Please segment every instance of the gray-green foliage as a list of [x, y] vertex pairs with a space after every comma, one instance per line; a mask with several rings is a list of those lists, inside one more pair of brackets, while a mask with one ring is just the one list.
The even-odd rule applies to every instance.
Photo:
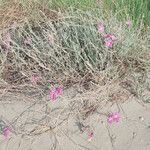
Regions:
[[[137, 29], [134, 29], [131, 27], [126, 26], [125, 22], [118, 22], [117, 19], [112, 16], [109, 20], [104, 18], [102, 13], [99, 10], [99, 13], [94, 15], [91, 12], [75, 11], [72, 9], [66, 11], [61, 19], [57, 21], [52, 22], [47, 19], [46, 18], [44, 23], [37, 23], [33, 26], [29, 21], [23, 26], [16, 30], [11, 29], [11, 33], [13, 38], [13, 49], [12, 49], [16, 56], [17, 61], [19, 61], [20, 65], [25, 63], [27, 65], [28, 63], [26, 58], [29, 57], [33, 59], [39, 65], [52, 73], [56, 73], [59, 72], [63, 73], [70, 72], [80, 72], [84, 74], [86, 71], [90, 71], [97, 72], [113, 67], [118, 68], [120, 64], [129, 59], [135, 59], [144, 61], [143, 55], [148, 49], [148, 41], [147, 35], [142, 36], [141, 31], [142, 27]], [[102, 22], [105, 27], [105, 34], [114, 34], [117, 38], [112, 49], [107, 48], [104, 44], [104, 38], [97, 30], [97, 23]], [[26, 37], [30, 37], [32, 40], [32, 44], [26, 46], [23, 42]]]

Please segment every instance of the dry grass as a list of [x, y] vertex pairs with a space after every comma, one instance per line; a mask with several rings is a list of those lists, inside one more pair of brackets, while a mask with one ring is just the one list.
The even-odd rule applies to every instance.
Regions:
[[[26, 84], [31, 84], [31, 76], [35, 74], [43, 78], [38, 82], [36, 86], [45, 86], [49, 81], [51, 85], [58, 84], [63, 85], [66, 87], [71, 86], [78, 83], [86, 88], [84, 89], [90, 89], [90, 82], [97, 84], [101, 83], [101, 77], [105, 76], [106, 78], [122, 80], [127, 76], [132, 76], [133, 81], [136, 73], [137, 72], [143, 72], [147, 73], [149, 69], [149, 56], [147, 55], [149, 47], [149, 37], [146, 31], [149, 32], [148, 28], [145, 30], [142, 23], [137, 29], [128, 29], [124, 22], [120, 22], [114, 17], [106, 18], [102, 11], [97, 13], [90, 12], [86, 13], [79, 10], [75, 11], [72, 9], [63, 12], [54, 11], [49, 9], [48, 5], [34, 2], [35, 1], [28, 1], [25, 3], [21, 1], [14, 0], [12, 1], [6, 1], [0, 9], [1, 14], [0, 19], [2, 20], [0, 26], [1, 30], [0, 43], [1, 47], [0, 49], [1, 53], [0, 57], [1, 79], [4, 83], [16, 85]], [[117, 42], [113, 49], [109, 50], [104, 46], [102, 37], [97, 31], [96, 26], [97, 22], [104, 22], [107, 33], [114, 33], [117, 38]], [[7, 52], [4, 48], [3, 41], [3, 35], [9, 32], [12, 39], [11, 44], [11, 50]], [[27, 45], [23, 42], [28, 37], [31, 39], [32, 43]], [[139, 84], [133, 85], [134, 93], [137, 93], [136, 85], [140, 85]], [[147, 83], [144, 83], [141, 89], [145, 89], [144, 85]]]
[[53, 11], [48, 8], [48, 6], [44, 5], [44, 1], [42, 5], [39, 0], [39, 2], [37, 2], [33, 0], [27, 0], [26, 2], [19, 0], [7, 0], [4, 2], [0, 2], [2, 3], [0, 7], [0, 18], [1, 22], [0, 25], [0, 29], [7, 28], [8, 28], [14, 24], [22, 24], [27, 20], [37, 21], [42, 20], [42, 14], [45, 14], [48, 18], [52, 20], [57, 19], [57, 12]]
[[[22, 110], [21, 113], [16, 116], [11, 122], [7, 122], [13, 129], [13, 133], [17, 134], [21, 134], [25, 136], [33, 136], [43, 134], [43, 133], [58, 130], [60, 126], [65, 124], [69, 121], [73, 119], [79, 123], [85, 126], [89, 126], [88, 118], [93, 116], [95, 114], [99, 114], [105, 117], [109, 114], [109, 111], [103, 112], [100, 111], [103, 107], [117, 103], [123, 102], [132, 97], [133, 95], [128, 91], [121, 87], [120, 82], [113, 80], [109, 81], [107, 80], [105, 84], [101, 85], [90, 84], [90, 90], [86, 90], [81, 86], [77, 85], [72, 88], [66, 89], [63, 93], [60, 98], [58, 98], [59, 103], [52, 105], [50, 101], [47, 101], [47, 97], [48, 89], [36, 88], [28, 85], [24, 86], [14, 87], [3, 86], [3, 89], [0, 90], [1, 94], [1, 102], [6, 104], [8, 103], [12, 103], [12, 106], [15, 102], [20, 101], [21, 103], [20, 99], [30, 105]], [[120, 109], [118, 106], [118, 112]], [[5, 118], [2, 120], [6, 121]], [[10, 98], [11, 96], [11, 100], [9, 100]]]
[[[79, 123], [88, 126], [86, 119], [96, 113], [102, 113], [97, 110], [107, 105], [127, 101], [131, 96], [135, 96], [139, 98], [143, 97], [143, 91], [149, 90], [150, 81], [148, 76], [149, 72], [149, 57], [147, 54], [149, 51], [149, 34], [143, 32], [144, 28], [142, 21], [138, 28], [127, 28], [125, 22], [120, 22], [113, 16], [106, 20], [104, 13], [100, 11], [94, 14], [91, 12], [85, 12], [78, 10], [69, 9], [62, 13], [50, 10], [46, 5], [36, 4], [32, 1], [28, 1], [26, 4], [16, 1], [8, 1], [0, 11], [2, 21], [0, 25], [1, 30], [0, 41], [0, 78], [2, 82], [0, 92], [2, 100], [7, 100], [15, 93], [17, 98], [21, 98], [33, 102], [29, 107], [10, 123], [16, 134], [33, 135], [38, 135], [53, 130], [69, 120], [69, 118], [78, 118]], [[61, 96], [62, 103], [60, 109], [52, 109], [47, 100], [47, 95], [49, 91], [47, 84], [49, 82], [51, 86], [60, 85], [64, 85], [65, 92], [69, 86], [77, 85], [71, 94], [70, 90], [67, 97], [65, 94]], [[101, 21], [105, 26], [107, 33], [113, 33], [118, 38], [112, 49], [105, 48], [103, 37], [97, 31], [96, 24]], [[3, 40], [5, 34], [11, 34], [10, 50], [6, 49]], [[42, 78], [34, 85], [31, 81], [31, 76], [34, 74]], [[41, 119], [39, 115], [36, 121], [32, 120], [33, 114], [41, 114]], [[26, 45], [24, 41], [30, 37], [30, 42]], [[107, 116], [109, 112], [107, 112], [101, 115]], [[27, 122], [23, 119], [25, 118], [29, 121]], [[33, 124], [33, 128], [28, 127]], [[144, 100], [147, 101], [146, 95]]]
[[[18, 23], [2, 31], [1, 40], [1, 79], [10, 84], [15, 84], [30, 83], [30, 78], [32, 74], [37, 74], [43, 78], [40, 84], [45, 85], [49, 79], [52, 84], [57, 83], [67, 85], [71, 85], [78, 82], [83, 85], [88, 89], [88, 82], [92, 81], [98, 84], [98, 76], [104, 74], [108, 77], [119, 78], [125, 76], [125, 74], [138, 67], [147, 68], [148, 66], [148, 58], [146, 61], [144, 56], [148, 51], [148, 37], [146, 34], [142, 35], [143, 26], [141, 25], [139, 29], [127, 29], [124, 23], [118, 22], [114, 17], [109, 20], [103, 18], [102, 14], [98, 14], [95, 16], [90, 13], [85, 14], [84, 12], [80, 11], [73, 12], [71, 9], [70, 12], [58, 13], [51, 11], [46, 13], [46, 11], [41, 13], [43, 17], [44, 22], [32, 21], [28, 18], [26, 21], [24, 15], [20, 15], [20, 19], [24, 21], [22, 25]], [[118, 39], [117, 43], [113, 49], [109, 51], [103, 44], [102, 37], [97, 32], [96, 25], [98, 21], [104, 22], [107, 32], [115, 33]], [[12, 39], [11, 46], [12, 44], [12, 49], [7, 54], [2, 46], [3, 35], [8, 32], [10, 32]], [[32, 40], [32, 45], [26, 45], [22, 42], [28, 37]], [[18, 9], [20, 4], [16, 5]], [[50, 19], [48, 14], [51, 14]], [[4, 23], [5, 28], [7, 23]]]

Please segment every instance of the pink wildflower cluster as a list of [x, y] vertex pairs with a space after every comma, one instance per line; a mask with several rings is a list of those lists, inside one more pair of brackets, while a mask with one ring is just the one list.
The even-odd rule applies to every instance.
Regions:
[[61, 95], [63, 90], [62, 87], [55, 87], [57, 88], [52, 88], [54, 89], [50, 90], [49, 97], [50, 100], [54, 101], [58, 98], [57, 97]]
[[116, 39], [115, 35], [111, 34], [105, 34], [105, 28], [103, 24], [102, 23], [98, 23], [97, 25], [97, 29], [100, 34], [102, 34], [102, 35], [104, 39], [105, 45], [107, 48], [112, 48], [114, 44], [114, 42]]
[[116, 37], [112, 34], [107, 34], [104, 36], [105, 40], [105, 46], [109, 48], [112, 48], [115, 40], [116, 40]]
[[111, 113], [108, 117], [107, 121], [110, 125], [111, 124], [115, 122], [119, 122], [121, 117], [119, 113], [117, 112], [113, 112], [115, 113]]
[[7, 139], [8, 139], [11, 133], [11, 129], [9, 127], [5, 127], [3, 130], [3, 134], [6, 140]]

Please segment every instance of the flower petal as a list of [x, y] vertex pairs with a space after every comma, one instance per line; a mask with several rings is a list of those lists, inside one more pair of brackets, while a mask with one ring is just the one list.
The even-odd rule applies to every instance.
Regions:
[[108, 48], [112, 48], [113, 46], [113, 41], [111, 40], [107, 40], [109, 41], [105, 41], [105, 46]]
[[112, 124], [114, 120], [113, 119], [110, 115], [107, 120], [108, 123], [111, 124]]
[[8, 127], [5, 127], [3, 130], [3, 134], [6, 139], [8, 139], [10, 135], [11, 131], [12, 130]]
[[102, 23], [98, 23], [97, 25], [97, 29], [99, 33], [103, 33], [105, 28], [104, 29], [104, 25]]

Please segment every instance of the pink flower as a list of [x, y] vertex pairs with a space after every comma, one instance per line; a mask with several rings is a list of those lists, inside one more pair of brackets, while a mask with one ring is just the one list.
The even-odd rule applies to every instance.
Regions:
[[126, 23], [127, 26], [130, 27], [132, 26], [132, 23], [129, 19]]
[[3, 130], [3, 134], [6, 140], [7, 139], [8, 139], [10, 135], [11, 131], [12, 130], [8, 127], [5, 127]]
[[105, 42], [105, 46], [108, 48], [112, 48], [113, 46], [113, 41], [111, 40], [106, 40]]
[[108, 117], [107, 121], [110, 125], [111, 124], [114, 122], [119, 122], [121, 117], [119, 113], [117, 112], [113, 112], [115, 113], [111, 113]]
[[98, 23], [97, 25], [97, 29], [99, 33], [104, 33], [104, 29], [105, 29], [103, 24], [102, 23]]
[[116, 37], [112, 34], [106, 34], [105, 36], [104, 34], [105, 42], [105, 46], [108, 48], [112, 48], [115, 40], [116, 40]]
[[94, 135], [93, 131], [92, 133], [91, 131], [88, 136], [88, 141], [91, 141], [93, 139]]
[[105, 36], [104, 34], [104, 38], [107, 40], [110, 40], [115, 41], [116, 39], [115, 35], [111, 34], [106, 34]]
[[60, 87], [56, 87], [58, 88], [53, 88], [50, 92], [49, 99], [53, 101], [57, 99], [58, 96], [62, 94], [63, 89]]
[[110, 124], [114, 123], [112, 122], [114, 121], [112, 116], [109, 116], [107, 120], [108, 123]]
[[121, 117], [119, 113], [118, 112], [114, 112], [116, 113], [113, 113], [113, 119], [115, 122], [119, 122], [119, 121]]
[[24, 44], [28, 44], [28, 45], [32, 44], [32, 41], [30, 37], [28, 37], [24, 40]]

